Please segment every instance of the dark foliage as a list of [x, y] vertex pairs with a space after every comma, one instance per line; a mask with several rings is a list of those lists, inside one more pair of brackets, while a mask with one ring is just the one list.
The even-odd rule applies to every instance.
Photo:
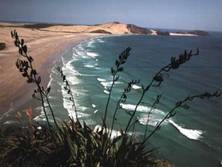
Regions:
[[6, 44], [2, 42], [0, 42], [0, 50], [2, 50], [6, 48]]

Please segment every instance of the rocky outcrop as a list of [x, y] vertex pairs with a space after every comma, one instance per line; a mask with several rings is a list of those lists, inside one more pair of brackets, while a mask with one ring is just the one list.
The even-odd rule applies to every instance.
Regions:
[[127, 24], [127, 29], [128, 29], [130, 33], [135, 34], [151, 34], [152, 33], [149, 29], [141, 27], [131, 24]]

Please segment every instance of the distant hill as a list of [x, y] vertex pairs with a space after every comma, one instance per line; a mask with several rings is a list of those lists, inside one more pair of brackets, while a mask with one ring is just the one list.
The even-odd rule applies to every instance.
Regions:
[[8, 26], [17, 27], [15, 26], [26, 28], [36, 29], [44, 31], [62, 32], [71, 33], [90, 33], [111, 34], [117, 35], [130, 34], [136, 34], [149, 35], [153, 35], [170, 36], [168, 35], [175, 36], [204, 36], [208, 35], [208, 32], [198, 30], [190, 31], [183, 31], [175, 32], [163, 31], [141, 27], [133, 24], [126, 24], [118, 22], [108, 22], [108, 23], [92, 25], [81, 25], [61, 24], [48, 24], [44, 23], [28, 24], [24, 24], [18, 23], [20, 24], [12, 23], [6, 23], [0, 24], [0, 26]]

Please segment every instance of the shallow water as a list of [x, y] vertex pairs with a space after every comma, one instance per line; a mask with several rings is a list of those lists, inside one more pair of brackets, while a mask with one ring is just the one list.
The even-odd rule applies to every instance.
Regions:
[[[111, 84], [111, 80], [110, 69], [119, 53], [129, 46], [132, 48], [131, 54], [120, 77], [113, 90], [108, 115], [108, 121], [111, 121], [114, 107], [121, 94], [122, 90], [131, 79], [140, 79], [141, 83], [134, 86], [125, 104], [121, 104], [122, 109], [118, 111], [116, 129], [124, 128], [129, 118], [124, 110], [132, 111], [141, 94], [141, 85], [142, 84], [147, 85], [155, 72], [164, 65], [168, 64], [171, 56], [175, 56], [187, 49], [200, 48], [200, 55], [192, 58], [188, 63], [182, 66], [179, 70], [171, 72], [170, 75], [164, 76], [165, 80], [160, 88], [153, 88], [149, 91], [142, 104], [138, 109], [137, 117], [140, 123], [135, 130], [140, 134], [143, 134], [147, 121], [147, 115], [154, 100], [157, 94], [162, 94], [161, 102], [159, 103], [150, 116], [149, 129], [156, 125], [173, 106], [179, 100], [191, 95], [201, 93], [207, 91], [214, 91], [222, 88], [222, 78], [221, 74], [222, 70], [222, 34], [218, 33], [212, 33], [207, 37], [184, 37], [150, 36], [128, 36], [97, 38], [85, 41], [67, 52], [62, 56], [61, 60], [52, 70], [51, 76], [52, 80], [51, 85], [53, 88], [51, 94], [51, 100], [56, 111], [56, 115], [62, 120], [66, 119], [67, 115], [74, 116], [72, 105], [68, 99], [69, 96], [64, 89], [64, 85], [56, 70], [57, 65], [61, 66], [73, 90], [79, 117], [84, 120], [89, 124], [94, 125], [100, 124], [109, 92], [108, 90]], [[168, 159], [180, 167], [195, 166], [218, 166], [222, 157], [222, 129], [221, 125], [222, 119], [222, 103], [221, 98], [208, 100], [197, 100], [188, 105], [191, 107], [188, 110], [180, 109], [177, 115], [164, 123], [161, 129], [151, 140], [152, 147], [157, 147], [160, 155], [164, 158]]]

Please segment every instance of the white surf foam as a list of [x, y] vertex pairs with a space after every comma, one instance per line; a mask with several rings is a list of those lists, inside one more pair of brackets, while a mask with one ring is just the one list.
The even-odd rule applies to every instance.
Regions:
[[96, 79], [100, 82], [103, 82], [107, 80], [102, 78], [98, 78]]
[[[147, 113], [145, 114], [140, 114], [138, 117], [138, 121], [139, 119], [140, 124], [147, 125], [147, 123], [152, 126], [156, 126], [157, 123], [162, 120], [165, 115], [166, 114], [162, 111], [158, 109], [153, 109], [149, 116], [149, 118]], [[172, 120], [167, 120], [162, 124], [165, 124], [165, 126], [168, 122], [172, 124], [181, 134], [190, 139], [197, 140], [201, 138], [202, 138], [203, 131], [199, 130], [191, 129], [184, 128], [177, 124]], [[135, 110], [136, 105], [130, 104], [120, 104], [121, 107], [127, 110], [131, 111]], [[142, 112], [148, 112], [150, 111], [150, 107], [144, 106], [139, 106], [137, 109], [137, 111]]]
[[[102, 78], [97, 78], [97, 79], [103, 87], [104, 88], [104, 92], [105, 94], [109, 94], [109, 91], [108, 90], [111, 86], [112, 85], [112, 81], [107, 81], [106, 79]], [[122, 82], [115, 82], [115, 84], [122, 84]]]
[[[139, 105], [137, 109], [137, 110], [139, 113], [137, 117], [139, 121], [140, 124], [145, 125], [156, 126], [157, 123], [162, 120], [165, 115], [165, 113], [161, 110], [153, 108], [152, 111], [148, 116], [148, 112], [150, 112], [151, 108], [147, 106]], [[122, 108], [129, 111], [134, 111], [136, 106], [137, 105], [131, 104], [125, 104], [121, 103], [120, 106]], [[166, 122], [163, 123], [166, 124], [167, 124], [167, 120]]]
[[66, 75], [66, 79], [68, 80], [70, 85], [75, 85], [80, 83], [80, 81], [77, 77], [77, 76], [81, 76], [83, 74], [81, 74], [77, 71], [75, 70], [71, 63], [74, 61], [72, 60], [68, 61], [65, 65], [63, 58], [62, 61], [63, 59], [63, 65], [62, 70], [65, 75]]
[[[163, 115], [158, 115], [158, 113], [154, 113], [156, 112], [152, 113], [149, 115], [149, 118], [147, 114], [146, 115], [144, 114], [137, 117], [139, 121], [140, 124], [145, 125], [149, 125], [154, 127], [158, 124], [157, 123], [161, 121], [163, 117]], [[167, 121], [163, 122], [163, 125], [166, 125], [168, 121], [166, 120]]]
[[[109, 134], [111, 134], [111, 139], [113, 139], [121, 135], [120, 131], [112, 130], [111, 132], [111, 129], [106, 129]], [[101, 125], [96, 125], [94, 129], [94, 132], [99, 131], [103, 130], [102, 129]]]
[[99, 54], [95, 52], [87, 52], [87, 55], [90, 57], [95, 58], [99, 56]]
[[[106, 130], [110, 135], [111, 133], [111, 137], [109, 138], [114, 139], [122, 134], [121, 133], [121, 132], [117, 130], [114, 130], [114, 128], [111, 132], [111, 129], [106, 128]], [[101, 131], [102, 130], [102, 126], [101, 125], [97, 125], [95, 126], [93, 131], [96, 132], [97, 131]], [[132, 134], [137, 135], [141, 135], [141, 133], [139, 132], [127, 132], [128, 135], [134, 135]]]
[[97, 42], [102, 43], [106, 42], [105, 41], [99, 38], [97, 38]]
[[106, 94], [109, 94], [110, 92], [106, 90], [104, 90], [105, 95]]
[[[77, 72], [71, 63], [75, 60], [71, 60], [66, 63], [65, 63], [63, 58], [62, 57], [63, 66], [62, 68], [63, 72], [66, 76], [66, 78], [69, 83], [71, 87], [71, 92], [72, 90], [74, 98], [79, 95], [75, 94], [75, 89], [73, 89], [73, 86], [80, 83], [81, 81], [76, 77], [79, 75], [81, 75], [78, 71]], [[64, 89], [65, 85], [65, 83], [61, 83], [61, 89], [63, 100], [63, 106], [67, 111], [69, 116], [75, 120], [76, 118], [76, 117], [72, 101], [69, 100], [70, 96], [71, 95], [67, 94], [67, 90]], [[83, 112], [87, 109], [87, 108], [78, 104], [78, 100], [75, 100], [76, 106], [79, 110], [78, 111], [78, 118], [89, 117], [89, 114]], [[79, 91], [78, 94], [80, 93]]]
[[137, 90], [143, 88], [141, 86], [134, 84], [132, 86], [133, 89]]
[[[76, 117], [74, 109], [73, 104], [69, 99], [70, 96], [68, 95], [66, 90], [64, 88], [65, 85], [63, 85], [62, 87], [61, 85], [63, 100], [63, 106], [67, 111], [69, 116], [75, 120], [76, 118]], [[83, 111], [87, 109], [86, 107], [82, 106], [80, 106], [76, 103], [77, 106], [76, 107], [81, 110], [79, 111], [78, 109], [78, 118], [89, 117], [89, 114], [82, 112], [81, 111]]]
[[171, 36], [195, 36], [193, 37], [197, 36], [199, 35], [188, 33], [183, 34], [185, 33], [172, 33], [172, 32], [168, 34]]
[[170, 123], [183, 135], [188, 138], [193, 140], [197, 140], [201, 138], [202, 138], [203, 131], [199, 130], [191, 129], [184, 128], [177, 124], [172, 120], [169, 120]]
[[95, 65], [90, 64], [86, 64], [85, 66], [84, 64], [84, 67], [91, 68], [95, 68]]
[[[109, 81], [103, 80], [99, 83], [104, 87], [104, 89], [108, 90], [107, 89], [111, 87], [112, 83], [112, 81]], [[122, 84], [122, 82], [115, 82], [115, 84]], [[98, 80], [98, 79], [97, 78], [97, 80]]]
[[87, 47], [93, 48], [91, 47], [94, 47], [95, 40], [93, 39], [89, 41], [88, 40]]
[[89, 57], [86, 53], [85, 49], [80, 45], [78, 45], [78, 46], [73, 48], [73, 60], [77, 60], [81, 58], [82, 60], [82, 58], [85, 59]]
[[112, 85], [112, 80], [111, 82], [105, 81], [100, 82], [100, 84], [106, 89]]
[[53, 79], [51, 73], [50, 75], [50, 79], [47, 85], [47, 89], [48, 88], [51, 86]]
[[[128, 104], [122, 103], [120, 105], [121, 108], [131, 111], [134, 111], [136, 106], [137, 105], [132, 104]], [[142, 112], [149, 112], [151, 108], [147, 106], [139, 105], [137, 109], [137, 111]], [[153, 109], [153, 112], [157, 112], [163, 114], [164, 114], [164, 112], [158, 109]]]

